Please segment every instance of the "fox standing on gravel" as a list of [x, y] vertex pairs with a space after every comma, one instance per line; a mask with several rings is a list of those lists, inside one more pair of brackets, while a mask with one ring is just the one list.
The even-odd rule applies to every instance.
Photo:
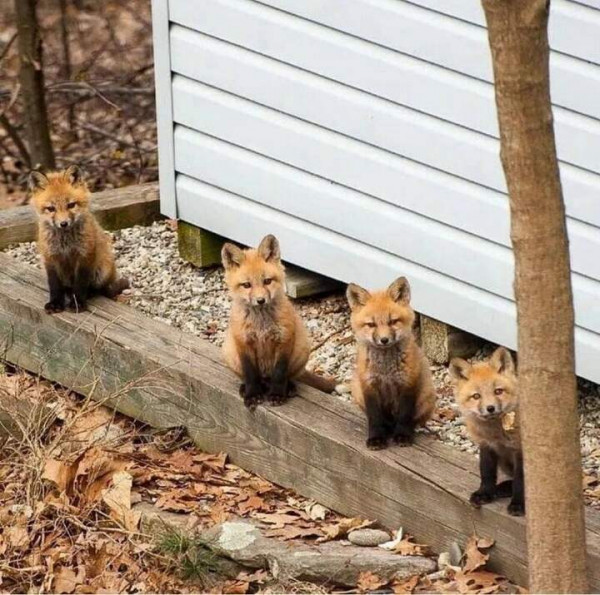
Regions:
[[[523, 460], [518, 425], [516, 418], [518, 402], [517, 395], [517, 382], [514, 362], [509, 351], [500, 346], [488, 361], [471, 364], [459, 358], [453, 359], [450, 365], [450, 372], [456, 387], [456, 398], [471, 438], [480, 447], [480, 466], [481, 486], [470, 497], [471, 503], [477, 507], [501, 497], [511, 497], [508, 509], [509, 515], [522, 516], [525, 510], [524, 493]], [[498, 465], [512, 479], [497, 484]]]
[[72, 166], [64, 171], [45, 174], [38, 171], [32, 171], [29, 178], [29, 187], [32, 194], [32, 201], [38, 216], [38, 247], [47, 272], [50, 298], [44, 309], [49, 313], [60, 312], [67, 308], [77, 311], [85, 310], [88, 297], [95, 293], [113, 298], [130, 285], [128, 281], [117, 274], [111, 240], [103, 230], [89, 209], [90, 193], [77, 166]]
[[296, 379], [326, 392], [334, 391], [335, 382], [306, 371], [305, 366], [310, 354], [310, 346], [307, 331], [285, 292], [285, 271], [280, 259], [279, 243], [273, 235], [267, 235], [256, 249], [243, 250], [227, 242], [222, 249], [222, 260], [225, 270], [225, 279], [232, 298], [230, 322], [223, 349], [224, 357], [228, 366], [244, 381], [239, 390], [246, 406], [252, 409], [265, 398], [270, 404], [279, 405], [286, 400], [291, 390], [290, 381]]
[[385, 290], [371, 293], [355, 284], [350, 284], [347, 289], [347, 298], [351, 308], [351, 321], [353, 330], [358, 343], [356, 368], [352, 386], [352, 393], [355, 401], [366, 413], [368, 421], [368, 436], [366, 444], [371, 449], [384, 449], [391, 437], [399, 445], [407, 445], [412, 442], [416, 426], [425, 424], [433, 412], [435, 404], [435, 395], [428, 362], [417, 344], [412, 330], [415, 314], [410, 305], [410, 287], [406, 278], [402, 277], [395, 281]]

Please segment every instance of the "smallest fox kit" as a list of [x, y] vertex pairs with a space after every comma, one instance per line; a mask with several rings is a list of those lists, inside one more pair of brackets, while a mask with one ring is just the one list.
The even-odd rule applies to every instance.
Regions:
[[64, 171], [45, 174], [32, 170], [29, 181], [33, 204], [38, 216], [38, 247], [44, 263], [48, 279], [50, 298], [44, 309], [49, 313], [62, 312], [66, 307], [75, 311], [85, 310], [88, 297], [95, 293], [113, 298], [129, 286], [128, 281], [117, 276], [111, 240], [104, 232], [89, 209], [90, 194], [78, 167], [72, 166]]
[[285, 292], [285, 271], [280, 259], [279, 243], [274, 236], [268, 235], [261, 242], [258, 248], [243, 250], [227, 242], [222, 249], [222, 260], [225, 270], [225, 279], [232, 298], [230, 322], [223, 348], [223, 352], [226, 363], [243, 381], [239, 391], [246, 406], [252, 409], [265, 398], [270, 404], [279, 405], [287, 399], [292, 389], [291, 381], [296, 378], [320, 390], [332, 392], [336, 382], [305, 371], [305, 365], [310, 355], [310, 345], [306, 329]]
[[415, 315], [410, 305], [410, 287], [406, 278], [402, 277], [395, 281], [385, 290], [371, 293], [355, 284], [349, 284], [347, 291], [347, 298], [351, 308], [351, 324], [358, 343], [357, 352], [357, 365], [352, 386], [353, 399], [365, 411], [368, 421], [368, 437], [366, 443], [370, 449], [384, 449], [390, 438], [400, 445], [408, 445], [412, 442], [416, 426], [425, 424], [433, 412], [435, 401], [435, 395], [428, 363], [417, 344], [412, 330]]
[[[494, 353], [489, 361], [471, 364], [459, 358], [453, 359], [450, 365], [450, 372], [456, 387], [456, 398], [470, 436], [480, 447], [480, 464], [481, 486], [470, 497], [471, 504], [478, 506], [506, 496], [511, 498], [508, 508], [509, 515], [522, 516], [525, 510], [524, 495], [523, 461], [518, 426], [516, 419], [518, 402], [517, 395], [517, 382], [514, 362], [509, 351], [500, 346]], [[497, 474], [499, 466], [511, 479], [497, 484]]]

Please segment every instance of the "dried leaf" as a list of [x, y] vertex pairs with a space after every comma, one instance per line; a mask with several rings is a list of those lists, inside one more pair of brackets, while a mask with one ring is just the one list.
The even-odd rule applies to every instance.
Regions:
[[515, 411], [504, 414], [501, 421], [503, 430], [508, 432], [516, 430], [516, 413]]
[[429, 555], [429, 548], [427, 545], [419, 544], [413, 542], [413, 537], [407, 534], [405, 534], [400, 542], [396, 544], [393, 550], [396, 553], [406, 556], [425, 556]]
[[237, 580], [231, 580], [224, 583], [222, 592], [226, 594], [243, 594], [248, 593], [250, 583], [245, 581]]
[[72, 569], [69, 567], [63, 566], [57, 570], [54, 576], [53, 591], [59, 593], [69, 594], [74, 592], [78, 585], [82, 582], [83, 578]]
[[131, 496], [132, 478], [131, 474], [125, 471], [119, 471], [112, 476], [111, 485], [106, 489], [102, 491], [102, 501], [109, 507], [110, 516], [126, 528], [131, 531], [135, 530], [140, 517], [131, 510]]
[[420, 578], [419, 575], [414, 575], [406, 580], [400, 581], [395, 580], [391, 585], [392, 589], [395, 594], [408, 594], [412, 593], [419, 583]]
[[480, 538], [474, 535], [469, 538], [465, 548], [463, 572], [468, 573], [472, 572], [484, 566], [489, 559], [489, 554], [483, 553], [480, 549], [487, 549], [493, 546], [494, 541], [486, 538]]
[[260, 510], [264, 507], [265, 503], [263, 499], [259, 496], [252, 496], [245, 501], [240, 503], [238, 508], [239, 508], [240, 513], [245, 514], [249, 512], [254, 511]]
[[313, 520], [324, 520], [328, 514], [329, 510], [322, 505], [317, 503], [313, 503], [306, 506], [305, 510], [309, 516]]
[[458, 592], [462, 594], [475, 593], [488, 594], [497, 592], [506, 580], [504, 577], [488, 571], [483, 570], [479, 570], [470, 573], [466, 573], [462, 571], [456, 572], [455, 579]]
[[360, 592], [364, 593], [376, 590], [386, 585], [389, 581], [381, 578], [377, 575], [369, 571], [364, 571], [359, 574], [357, 585]]
[[317, 541], [320, 542], [324, 542], [337, 539], [341, 539], [347, 536], [347, 535], [351, 530], [368, 527], [375, 523], [372, 521], [366, 521], [359, 518], [345, 518], [336, 523], [325, 525], [321, 527], [321, 529], [325, 535]]

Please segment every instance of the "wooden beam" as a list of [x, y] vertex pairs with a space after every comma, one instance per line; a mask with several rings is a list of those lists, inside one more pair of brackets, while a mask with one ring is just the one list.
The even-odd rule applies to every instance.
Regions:
[[223, 245], [227, 240], [220, 236], [209, 231], [181, 220], [177, 224], [178, 244], [179, 255], [182, 259], [196, 266], [201, 268], [213, 266], [221, 264], [221, 249]]
[[293, 299], [308, 297], [327, 292], [341, 289], [344, 285], [338, 281], [332, 279], [296, 266], [290, 265], [286, 265], [286, 294]]
[[[110, 230], [115, 230], [138, 225], [149, 225], [160, 217], [159, 195], [157, 182], [148, 184], [136, 185], [94, 193], [92, 197], [92, 208], [104, 228]], [[35, 240], [37, 233], [37, 223], [35, 213], [30, 205], [0, 210], [0, 251], [12, 244], [27, 242]]]
[[[401, 527], [438, 551], [448, 550], [455, 541], [463, 546], [472, 533], [494, 539], [496, 544], [491, 553], [492, 567], [523, 585], [526, 581], [525, 521], [506, 515], [506, 502], [496, 503], [475, 511], [468, 503], [468, 494], [479, 485], [474, 458], [427, 436], [420, 436], [413, 448], [394, 447], [376, 453], [365, 448], [365, 418], [352, 406], [302, 385], [299, 396], [280, 408], [260, 407], [253, 413], [246, 410], [238, 394], [238, 380], [223, 366], [218, 349], [200, 339], [146, 317], [131, 307], [104, 299], [91, 300], [91, 312], [48, 316], [42, 308], [47, 297], [45, 280], [39, 271], [0, 253], [0, 352], [8, 361], [97, 400], [106, 399], [121, 412], [157, 427], [185, 426], [199, 447], [209, 452], [227, 451], [233, 462], [280, 485], [289, 487], [343, 514], [377, 519], [390, 529]], [[592, 591], [600, 591], [600, 513], [588, 509], [588, 565]]]

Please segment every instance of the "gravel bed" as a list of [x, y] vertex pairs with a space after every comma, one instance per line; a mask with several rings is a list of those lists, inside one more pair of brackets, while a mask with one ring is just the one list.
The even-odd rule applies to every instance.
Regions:
[[[132, 282], [132, 288], [126, 291], [122, 299], [153, 318], [195, 334], [217, 345], [222, 343], [228, 319], [229, 302], [221, 269], [199, 270], [178, 257], [176, 234], [170, 222], [158, 222], [149, 227], [136, 227], [113, 233], [119, 269]], [[342, 293], [322, 297], [303, 299], [295, 302], [311, 336], [313, 347], [309, 368], [338, 378], [339, 384], [335, 393], [339, 398], [350, 400], [348, 383], [352, 375], [355, 348], [350, 327], [349, 310]], [[588, 504], [600, 505], [600, 387], [587, 381], [580, 381], [580, 414], [583, 463]], [[423, 432], [435, 435], [441, 440], [474, 455], [478, 449], [468, 438], [453, 401], [451, 384], [446, 366], [431, 366], [438, 395], [437, 412]], [[35, 244], [29, 242], [6, 251], [21, 261], [40, 266]], [[480, 351], [475, 358], [487, 357], [494, 348], [490, 345]]]

